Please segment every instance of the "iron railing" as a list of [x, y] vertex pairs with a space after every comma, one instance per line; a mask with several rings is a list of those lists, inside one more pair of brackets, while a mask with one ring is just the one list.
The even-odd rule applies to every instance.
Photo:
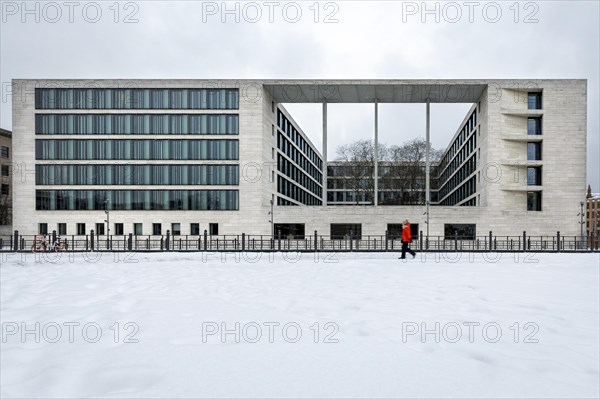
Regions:
[[[153, 252], [176, 251], [324, 251], [346, 252], [351, 251], [401, 251], [402, 244], [399, 238], [386, 235], [338, 236], [320, 235], [315, 231], [313, 235], [283, 237], [280, 233], [275, 237], [268, 235], [209, 235], [205, 232], [201, 235], [172, 235], [168, 232], [162, 236], [132, 234], [116, 236], [96, 235], [92, 232], [87, 235], [70, 235], [60, 237], [54, 232], [44, 240], [40, 235], [21, 235], [16, 231], [11, 235], [0, 235], [0, 252], [31, 251], [35, 252], [62, 251], [74, 252], [97, 251], [144, 251]], [[490, 231], [488, 235], [472, 237], [425, 236], [421, 232], [410, 245], [413, 250], [432, 252], [479, 252], [490, 251], [507, 252], [524, 251], [528, 252], [599, 251], [600, 237], [562, 236], [559, 231], [555, 235], [535, 236], [524, 233], [518, 236], [496, 236]]]

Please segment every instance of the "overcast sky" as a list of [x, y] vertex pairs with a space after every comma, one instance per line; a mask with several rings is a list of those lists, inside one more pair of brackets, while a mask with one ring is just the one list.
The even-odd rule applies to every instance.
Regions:
[[[598, 1], [548, 1], [526, 2], [475, 2], [428, 2], [426, 14], [421, 2], [384, 1], [288, 2], [226, 2], [178, 1], [140, 1], [115, 3], [78, 1], [73, 4], [40, 2], [1, 1], [2, 17], [0, 33], [0, 80], [2, 84], [2, 102], [0, 108], [0, 127], [11, 130], [10, 80], [16, 78], [129, 78], [332, 79], [351, 78], [394, 79], [517, 78], [521, 79], [588, 78], [588, 180], [595, 192], [600, 192], [599, 169], [599, 140], [600, 10]], [[373, 135], [373, 105], [329, 105], [329, 159], [334, 158], [337, 146]], [[424, 136], [425, 105], [384, 103], [380, 107], [380, 141], [397, 145], [416, 136]], [[432, 140], [435, 147], [445, 148], [471, 104], [432, 104]], [[287, 108], [316, 145], [321, 146], [321, 107], [317, 104], [289, 104]]]

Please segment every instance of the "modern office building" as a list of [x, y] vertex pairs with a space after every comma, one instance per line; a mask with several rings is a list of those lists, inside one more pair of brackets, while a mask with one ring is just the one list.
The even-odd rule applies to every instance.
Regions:
[[[465, 235], [483, 235], [492, 230], [497, 235], [544, 234], [579, 234], [577, 216], [586, 185], [586, 134], [587, 80], [33, 80], [13, 80], [13, 162], [20, 165], [19, 183], [13, 188], [14, 226], [22, 235], [56, 231], [62, 234], [100, 233], [155, 235], [173, 234], [196, 235], [206, 230], [211, 234], [272, 234], [273, 228], [297, 236], [314, 233], [339, 236], [352, 229], [355, 235], [380, 235], [395, 230], [405, 218], [433, 236], [455, 231]], [[419, 198], [417, 205], [401, 204], [391, 193], [386, 175], [391, 165], [374, 160], [371, 206], [336, 206], [340, 164], [327, 162], [327, 136], [336, 132], [327, 122], [327, 103], [372, 103], [375, 109], [374, 140], [377, 144], [378, 103], [422, 103], [430, 117], [430, 103], [472, 103], [439, 163], [429, 167], [422, 199], [429, 190], [429, 205]], [[320, 103], [323, 108], [323, 148], [319, 151], [285, 108], [284, 103]]]
[[12, 133], [9, 131], [4, 129], [0, 129], [0, 166], [1, 170], [0, 213], [0, 231], [4, 231], [6, 228], [10, 228], [12, 221], [12, 190], [13, 184], [12, 177], [14, 169], [12, 161]]

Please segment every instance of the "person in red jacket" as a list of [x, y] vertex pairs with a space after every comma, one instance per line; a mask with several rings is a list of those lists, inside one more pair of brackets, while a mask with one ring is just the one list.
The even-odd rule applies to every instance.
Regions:
[[402, 239], [402, 253], [400, 258], [398, 259], [405, 259], [406, 257], [406, 252], [408, 252], [415, 258], [416, 254], [414, 251], [409, 248], [409, 244], [412, 240], [411, 232], [411, 228], [410, 224], [408, 220], [404, 220], [403, 222]]

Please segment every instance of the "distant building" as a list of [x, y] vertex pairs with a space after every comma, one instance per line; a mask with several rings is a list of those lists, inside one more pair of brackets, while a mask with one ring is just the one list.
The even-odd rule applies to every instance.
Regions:
[[587, 196], [586, 219], [586, 230], [588, 236], [593, 234], [597, 241], [599, 241], [600, 229], [600, 193], [592, 193], [591, 186], [588, 186]]
[[4, 129], [0, 129], [0, 165], [1, 169], [0, 212], [0, 226], [10, 226], [12, 223], [12, 146], [12, 133], [9, 131]]

